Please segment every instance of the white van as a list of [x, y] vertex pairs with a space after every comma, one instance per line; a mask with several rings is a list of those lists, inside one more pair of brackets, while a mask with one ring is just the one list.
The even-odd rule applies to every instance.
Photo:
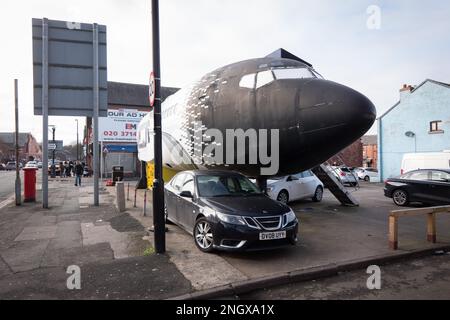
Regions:
[[410, 171], [418, 169], [450, 169], [450, 150], [446, 150], [443, 152], [419, 153], [408, 153], [403, 155], [400, 175]]

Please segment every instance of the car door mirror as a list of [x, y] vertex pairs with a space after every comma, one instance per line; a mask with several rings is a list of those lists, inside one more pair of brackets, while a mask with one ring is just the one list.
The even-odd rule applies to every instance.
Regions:
[[288, 182], [292, 181], [299, 180], [297, 177], [293, 176], [289, 176], [287, 180]]
[[193, 198], [193, 196], [191, 192], [186, 190], [182, 191], [181, 191], [179, 195], [182, 197], [187, 198]]

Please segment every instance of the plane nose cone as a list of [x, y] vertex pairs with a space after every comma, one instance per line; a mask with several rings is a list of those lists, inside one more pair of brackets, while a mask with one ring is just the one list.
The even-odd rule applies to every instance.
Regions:
[[[373, 124], [376, 118], [376, 110], [374, 105], [367, 97], [355, 90], [340, 84], [326, 80], [316, 80], [308, 83], [301, 90], [299, 95], [299, 101], [300, 111], [304, 120], [305, 132], [312, 130], [329, 131], [335, 133], [333, 129], [339, 128], [349, 141], [353, 141], [362, 136]], [[308, 123], [314, 123], [315, 128], [309, 128]]]

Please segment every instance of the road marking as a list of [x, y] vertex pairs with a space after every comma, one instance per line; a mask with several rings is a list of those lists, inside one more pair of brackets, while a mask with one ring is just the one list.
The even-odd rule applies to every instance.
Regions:
[[5, 200], [1, 202], [0, 203], [0, 210], [7, 206], [11, 203], [14, 202], [15, 198], [15, 194], [14, 193], [12, 194]]

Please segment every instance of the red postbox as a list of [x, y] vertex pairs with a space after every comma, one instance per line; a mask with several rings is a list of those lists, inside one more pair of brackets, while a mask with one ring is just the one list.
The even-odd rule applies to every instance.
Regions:
[[38, 169], [36, 168], [25, 168], [23, 169], [24, 173], [24, 202], [34, 202], [36, 199], [36, 173]]

